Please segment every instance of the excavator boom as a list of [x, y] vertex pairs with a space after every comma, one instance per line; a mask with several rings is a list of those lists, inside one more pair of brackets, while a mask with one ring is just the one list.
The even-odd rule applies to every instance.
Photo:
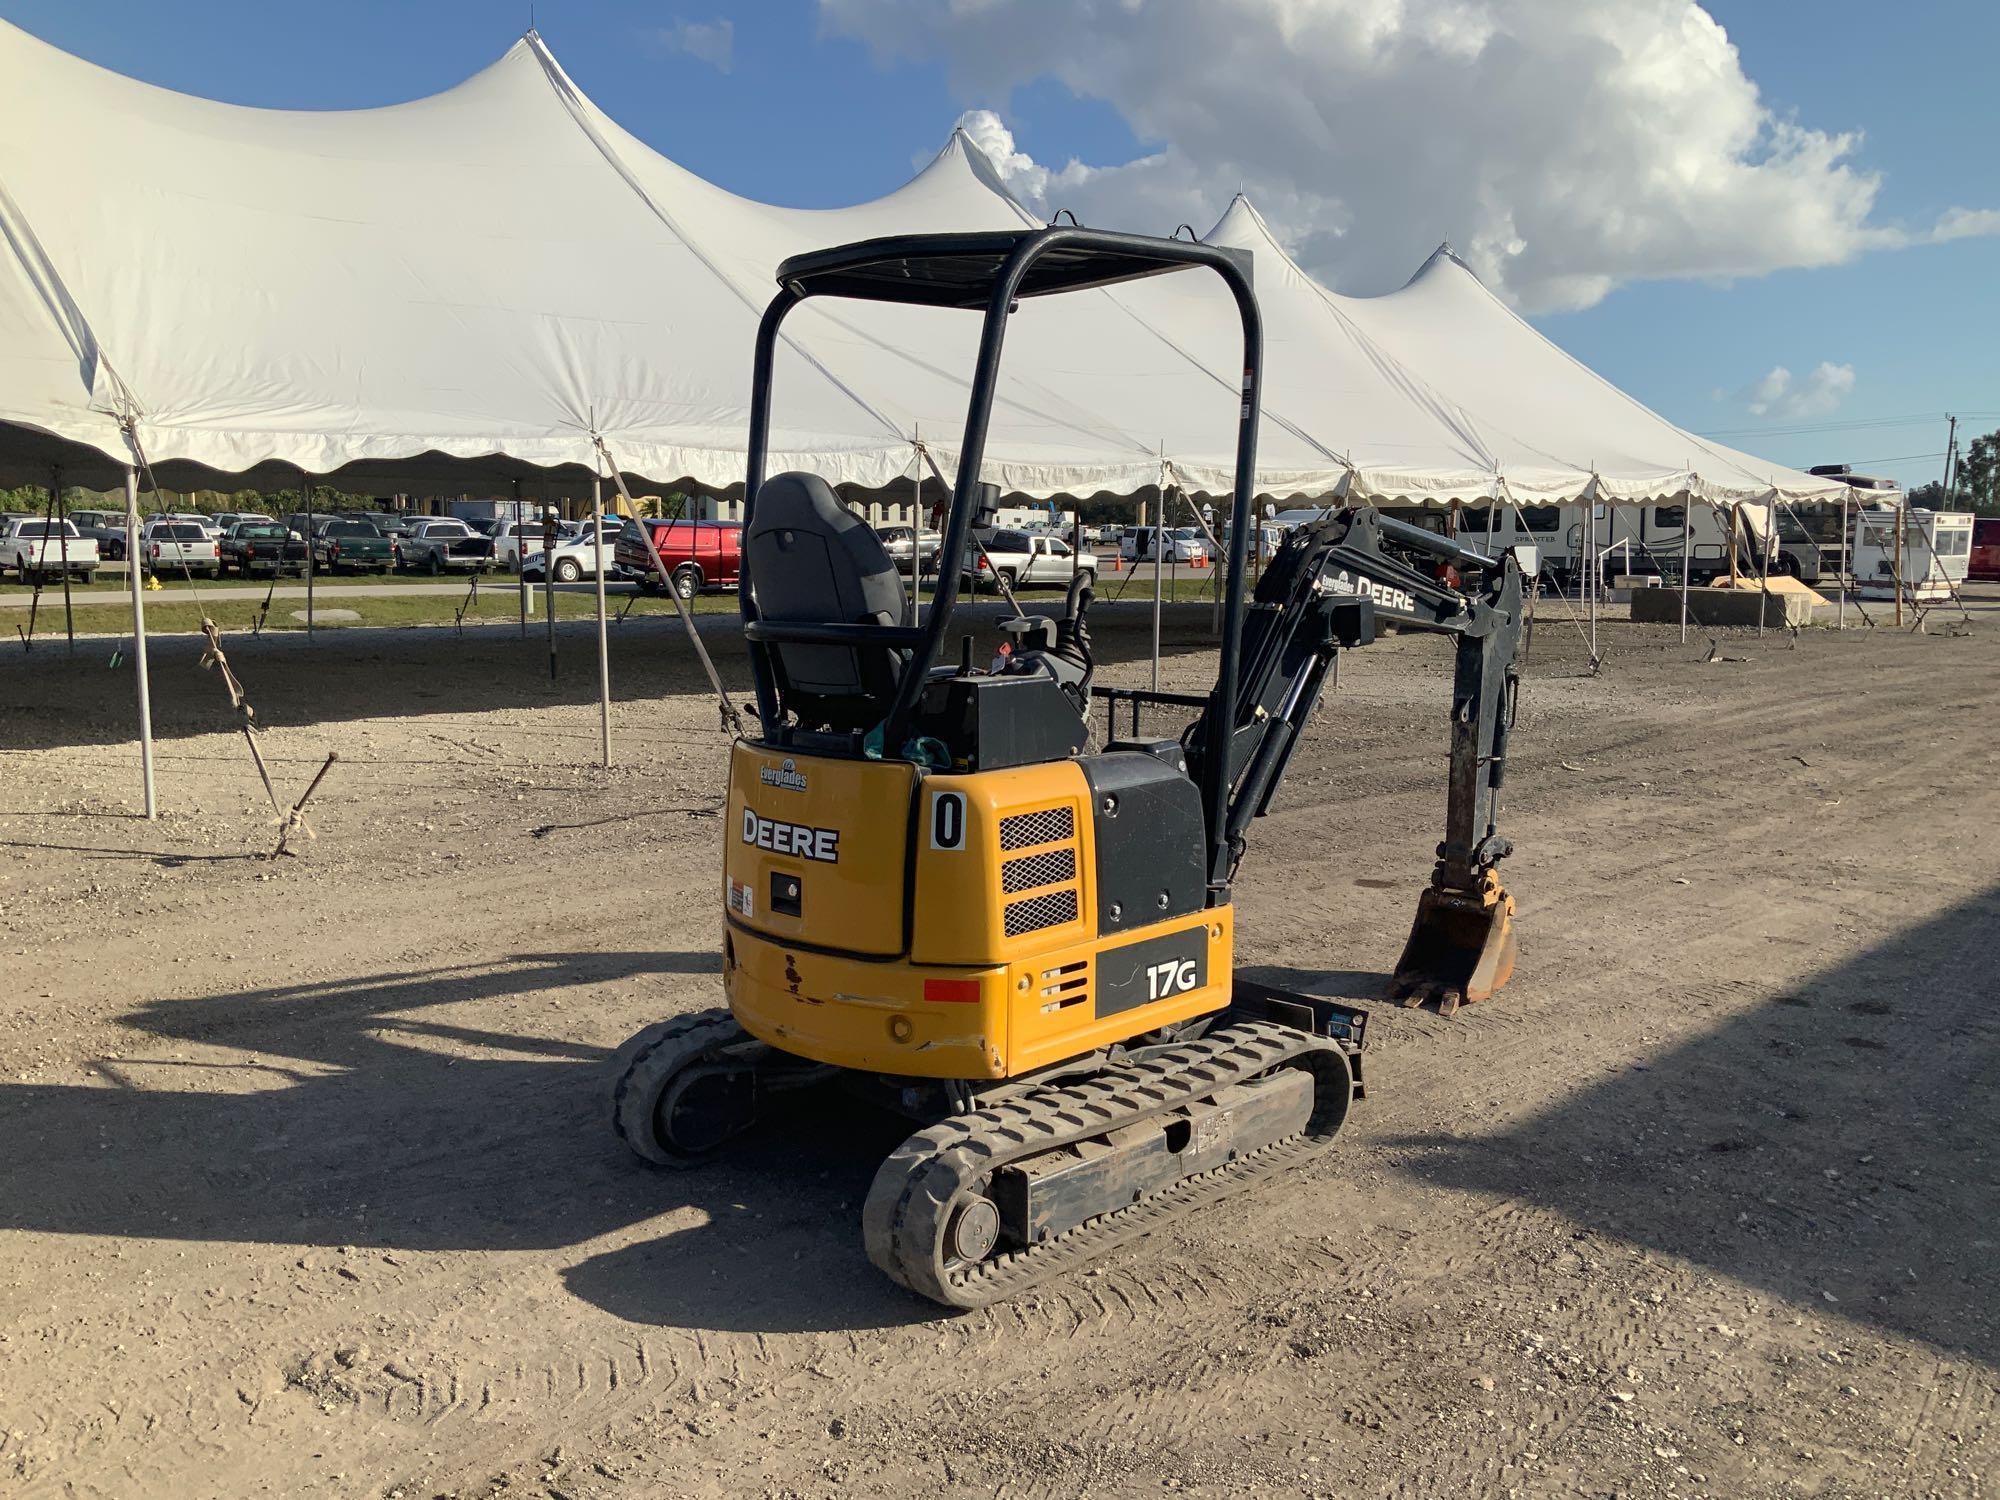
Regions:
[[1340, 649], [1371, 644], [1382, 624], [1453, 637], [1456, 648], [1445, 827], [1433, 873], [1392, 981], [1392, 995], [1413, 1004], [1434, 1001], [1448, 1014], [1461, 1003], [1487, 999], [1509, 980], [1514, 962], [1513, 902], [1494, 870], [1512, 846], [1498, 831], [1498, 800], [1516, 703], [1523, 614], [1523, 574], [1512, 556], [1492, 557], [1359, 505], [1334, 512], [1291, 532], [1259, 582], [1244, 625], [1244, 662], [1223, 751], [1213, 712], [1190, 733], [1191, 767], [1226, 752], [1231, 768], [1224, 867], [1214, 873], [1226, 882], [1243, 852], [1247, 825], [1268, 810]]

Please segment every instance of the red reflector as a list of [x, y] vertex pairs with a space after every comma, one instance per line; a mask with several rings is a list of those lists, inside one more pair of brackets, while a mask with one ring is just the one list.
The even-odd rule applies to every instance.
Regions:
[[974, 979], [925, 979], [923, 997], [928, 1002], [978, 1003], [980, 997], [980, 982]]

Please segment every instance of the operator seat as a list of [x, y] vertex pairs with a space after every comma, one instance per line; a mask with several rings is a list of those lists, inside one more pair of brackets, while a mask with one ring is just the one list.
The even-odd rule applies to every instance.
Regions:
[[[788, 471], [765, 480], [757, 492], [752, 524], [744, 539], [744, 553], [758, 616], [773, 624], [863, 624], [894, 626], [903, 622], [907, 600], [900, 576], [873, 529], [841, 503], [831, 486], [819, 475]], [[803, 726], [845, 732], [871, 729], [885, 716], [908, 660], [908, 652], [888, 646], [852, 646], [772, 642], [767, 645], [781, 705], [798, 716]]]

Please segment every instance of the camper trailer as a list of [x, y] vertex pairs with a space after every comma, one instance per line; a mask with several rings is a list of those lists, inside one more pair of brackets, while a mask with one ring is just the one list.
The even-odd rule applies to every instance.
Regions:
[[1923, 508], [1868, 508], [1855, 513], [1851, 540], [1854, 578], [1859, 595], [1867, 599], [1894, 599], [1899, 575], [1903, 599], [1924, 601], [1949, 597], [1967, 579], [1975, 518], [1969, 514], [1931, 511]]
[[[1691, 505], [1678, 500], [1661, 504], [1597, 505], [1570, 504], [1501, 504], [1490, 513], [1485, 503], [1464, 505], [1457, 514], [1457, 538], [1482, 550], [1533, 547], [1543, 576], [1565, 590], [1582, 582], [1588, 553], [1598, 558], [1605, 583], [1624, 573], [1679, 579], [1686, 530], [1690, 581], [1700, 584], [1729, 574], [1729, 513], [1697, 501]], [[1777, 535], [1770, 535], [1761, 508], [1746, 507], [1742, 513], [1739, 570], [1756, 575], [1756, 537], [1763, 535], [1771, 573], [1802, 577], [1810, 583], [1819, 577], [1819, 552], [1813, 540], [1780, 509]], [[1452, 516], [1447, 510], [1390, 508], [1384, 513], [1443, 533], [1451, 530]]]

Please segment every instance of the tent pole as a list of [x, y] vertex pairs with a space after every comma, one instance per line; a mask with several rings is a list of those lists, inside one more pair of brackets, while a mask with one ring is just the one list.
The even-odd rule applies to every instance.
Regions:
[[1837, 607], [1837, 630], [1844, 630], [1848, 580], [1847, 561], [1850, 537], [1849, 530], [1848, 493], [1844, 485], [1841, 506], [1841, 539], [1837, 559], [1837, 578], [1840, 590]]
[[1899, 498], [1894, 543], [1894, 586], [1895, 602], [1894, 623], [1899, 629], [1903, 623], [1903, 553], [1907, 516], [1907, 504]]
[[1758, 551], [1759, 561], [1760, 607], [1757, 634], [1760, 639], [1764, 637], [1770, 595], [1768, 580], [1770, 551], [1775, 538], [1775, 501], [1767, 501], [1767, 531], [1760, 540]]
[[61, 469], [55, 466], [52, 470], [50, 490], [52, 509], [62, 527], [60, 538], [67, 642], [69, 654], [74, 655], [75, 645], [73, 613], [67, 539], [68, 526], [66, 505], [62, 498]]
[[[521, 527], [521, 484], [518, 477], [511, 481], [513, 492], [513, 533], [517, 556], [517, 576], [525, 574], [525, 555]], [[527, 631], [527, 610], [529, 591], [525, 578], [521, 577], [518, 592], [519, 626], [521, 637], [525, 640]]]
[[606, 589], [603, 526], [604, 518], [601, 495], [601, 476], [594, 472], [592, 494], [595, 549], [595, 593], [597, 645], [600, 697], [601, 766], [607, 769], [611, 766], [611, 698], [606, 607]]
[[553, 512], [546, 512], [544, 522], [544, 563], [545, 585], [544, 592], [547, 614], [547, 638], [550, 678], [552, 684], [558, 677], [555, 620], [556, 603], [554, 554], [557, 543], [557, 535]]
[[1157, 693], [1159, 687], [1161, 640], [1161, 618], [1163, 591], [1163, 561], [1167, 487], [1166, 478], [1163, 472], [1159, 486], [1159, 502], [1151, 536], [1154, 566], [1154, 589], [1151, 646], [1151, 689]]
[[1583, 579], [1589, 623], [1589, 643], [1591, 662], [1595, 665], [1599, 655], [1597, 593], [1594, 583], [1596, 553], [1595, 536], [1596, 487], [1594, 481], [1586, 493], [1583, 531], [1584, 551], [1584, 566]]
[[1691, 564], [1692, 513], [1693, 497], [1691, 492], [1682, 492], [1683, 533], [1681, 555], [1680, 598], [1680, 640], [1683, 645], [1687, 644], [1689, 620], [1689, 595]]
[[133, 614], [134, 662], [137, 690], [145, 819], [152, 820], [157, 817], [157, 810], [145, 616], [139, 562], [138, 476], [136, 467], [127, 465], [125, 478], [127, 530], [128, 580]]

